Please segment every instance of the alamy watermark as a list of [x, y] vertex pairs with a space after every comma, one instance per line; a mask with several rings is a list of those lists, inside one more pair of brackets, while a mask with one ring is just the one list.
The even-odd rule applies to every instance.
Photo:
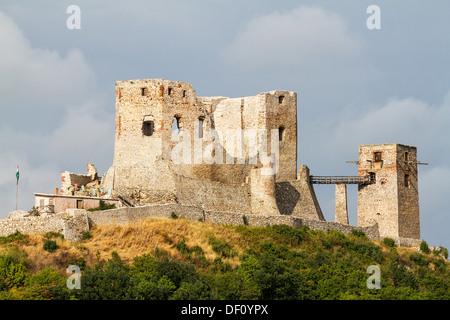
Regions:
[[66, 27], [70, 30], [77, 30], [81, 29], [81, 10], [79, 6], [75, 5], [71, 5], [67, 7], [66, 12], [66, 13], [71, 15], [66, 19]]
[[379, 267], [375, 265], [370, 265], [367, 269], [366, 273], [371, 274], [373, 274], [367, 279], [366, 284], [368, 289], [381, 289], [381, 272]]
[[366, 25], [369, 30], [379, 29], [377, 30], [381, 29], [381, 10], [379, 6], [375, 5], [371, 5], [367, 8], [366, 13], [368, 14], [372, 14], [367, 18]]
[[277, 173], [279, 168], [279, 150], [280, 140], [279, 129], [270, 129], [270, 146], [269, 143], [269, 131], [265, 129], [228, 129], [224, 132], [213, 129], [207, 131], [201, 135], [198, 134], [198, 124], [195, 124], [194, 133], [194, 138], [188, 130], [181, 130], [177, 133], [172, 134], [172, 141], [176, 143], [171, 151], [171, 159], [174, 164], [252, 164], [261, 164], [261, 175], [273, 175]]
[[71, 290], [74, 289], [81, 289], [81, 273], [80, 268], [76, 265], [69, 265], [67, 269], [66, 270], [67, 274], [71, 274], [68, 278], [66, 282], [66, 284], [67, 288]]

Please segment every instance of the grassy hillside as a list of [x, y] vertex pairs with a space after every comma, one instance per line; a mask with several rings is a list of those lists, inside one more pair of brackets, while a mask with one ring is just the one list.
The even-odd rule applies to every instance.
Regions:
[[[66, 242], [59, 234], [35, 235], [23, 235], [19, 233], [0, 239], [0, 299], [224, 299], [446, 299], [450, 299], [450, 265], [442, 256], [449, 256], [445, 249], [426, 254], [415, 249], [394, 247], [388, 241], [378, 243], [370, 242], [363, 233], [347, 235], [334, 231], [325, 232], [281, 226], [265, 227], [219, 226], [179, 219], [149, 219], [133, 225], [96, 227], [79, 243]], [[66, 285], [68, 265], [77, 265], [82, 269], [81, 289], [68, 289]], [[369, 276], [366, 272], [369, 265], [378, 265], [381, 271], [381, 289], [368, 289], [366, 283]]]

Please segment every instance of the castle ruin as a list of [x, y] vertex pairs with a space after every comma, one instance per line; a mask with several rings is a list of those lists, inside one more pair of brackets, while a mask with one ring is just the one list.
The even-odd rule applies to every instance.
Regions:
[[[302, 164], [297, 172], [297, 96], [295, 92], [277, 90], [239, 98], [215, 97], [198, 97], [193, 87], [188, 83], [161, 79], [141, 79], [115, 82], [115, 144], [113, 164], [100, 180], [99, 187], [109, 191], [107, 197], [119, 200], [125, 208], [116, 210], [161, 210], [165, 208], [182, 211], [189, 207], [205, 219], [206, 214], [215, 219], [226, 216], [248, 216], [250, 221], [291, 221], [292, 225], [304, 224], [325, 229], [345, 229], [360, 228], [374, 231], [371, 238], [391, 237], [401, 244], [417, 243], [420, 239], [417, 161], [417, 148], [399, 144], [364, 145], [359, 147], [358, 174], [350, 177], [327, 177], [311, 175], [307, 166]], [[313, 184], [336, 184], [336, 209], [334, 222], [326, 222], [314, 191]], [[347, 184], [358, 184], [358, 226], [349, 226], [347, 203]], [[63, 173], [61, 190], [71, 190], [70, 175]], [[85, 180], [97, 181], [96, 174], [90, 172]]]

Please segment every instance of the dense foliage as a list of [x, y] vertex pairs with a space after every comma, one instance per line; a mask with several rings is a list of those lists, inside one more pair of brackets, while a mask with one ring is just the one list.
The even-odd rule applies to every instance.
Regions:
[[[428, 254], [420, 252], [399, 253], [400, 249], [389, 239], [377, 245], [367, 239], [364, 233], [358, 232], [348, 235], [335, 231], [321, 232], [305, 228], [297, 229], [282, 225], [269, 227], [229, 226], [240, 235], [239, 247], [212, 236], [208, 244], [217, 256], [214, 260], [208, 260], [200, 246], [189, 247], [184, 241], [172, 244], [182, 257], [176, 259], [163, 250], [157, 248], [152, 252], [135, 257], [133, 263], [126, 265], [114, 251], [109, 260], [100, 260], [94, 265], [87, 265], [82, 258], [69, 261], [81, 267], [81, 289], [67, 289], [66, 282], [69, 276], [65, 269], [45, 268], [34, 274], [27, 269], [27, 257], [14, 246], [0, 255], [0, 299], [154, 299], [158, 300], [205, 299], [415, 299], [450, 299], [450, 274], [449, 263], [441, 256], [449, 253], [444, 249]], [[366, 283], [369, 276], [366, 269], [371, 265], [378, 265], [381, 271], [381, 289], [368, 289]], [[239, 257], [240, 264], [234, 268], [226, 260], [231, 257]], [[7, 241], [21, 241], [24, 235], [16, 234]], [[423, 250], [431, 250], [422, 243]]]

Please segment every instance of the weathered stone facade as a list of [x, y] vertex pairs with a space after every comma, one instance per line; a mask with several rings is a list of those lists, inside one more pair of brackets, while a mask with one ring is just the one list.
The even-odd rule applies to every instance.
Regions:
[[76, 174], [68, 171], [63, 171], [61, 175], [61, 184], [60, 195], [70, 195], [75, 193], [79, 189], [74, 186], [80, 187], [83, 186], [90, 187], [99, 186], [99, 182], [97, 170], [93, 164], [89, 163], [87, 165], [87, 175]]
[[418, 190], [417, 151], [416, 147], [397, 144], [381, 144], [379, 145], [367, 145], [359, 147], [359, 176], [370, 174], [375, 176], [375, 183], [366, 185], [360, 185], [358, 189], [358, 226], [364, 226], [378, 224], [381, 237], [390, 237], [396, 239], [405, 238], [420, 239], [420, 226]]
[[[178, 203], [184, 205], [199, 205], [207, 210], [243, 212], [270, 215], [286, 214], [324, 220], [321, 211], [307, 176], [297, 175], [297, 96], [294, 92], [282, 91], [271, 91], [251, 97], [234, 98], [216, 97], [198, 97], [189, 83], [159, 79], [116, 81], [116, 118], [115, 149], [113, 165], [102, 178], [102, 188], [113, 190], [113, 194], [127, 198], [134, 204]], [[264, 170], [276, 170], [274, 175], [266, 174]], [[185, 149], [179, 148], [183, 142]]]
[[335, 222], [346, 224], [349, 224], [348, 216], [347, 199], [347, 188], [346, 184], [340, 183], [342, 184], [336, 184], [335, 187]]
[[5, 219], [0, 219], [0, 236], [7, 236], [18, 231], [24, 234], [43, 234], [49, 232], [61, 233], [67, 241], [80, 241], [83, 233], [89, 230], [89, 225], [87, 215], [85, 210], [69, 209], [64, 212], [56, 214], [49, 214], [42, 216], [27, 216], [17, 217], [13, 215], [9, 218]]
[[[95, 166], [88, 164], [88, 174], [83, 176], [63, 171], [61, 194], [74, 198], [93, 195], [75, 187], [74, 183], [96, 190], [110, 190], [105, 198], [117, 199], [129, 207], [86, 214], [91, 224], [125, 223], [148, 217], [169, 217], [172, 212], [186, 218], [214, 223], [243, 224], [245, 220], [250, 225], [287, 224], [296, 227], [304, 225], [321, 230], [333, 229], [348, 233], [355, 229], [364, 231], [370, 238], [376, 240], [389, 237], [404, 245], [416, 244], [420, 237], [417, 166], [417, 148], [398, 144], [365, 145], [359, 147], [358, 176], [348, 177], [313, 177], [322, 179], [313, 180], [308, 167], [303, 165], [297, 170], [297, 94], [289, 91], [270, 91], [250, 97], [235, 98], [217, 97], [198, 97], [190, 83], [160, 79], [142, 79], [116, 82], [116, 106], [115, 148], [113, 163], [100, 182]], [[326, 222], [316, 197], [312, 183], [336, 183], [335, 222]], [[349, 225], [347, 203], [347, 183], [358, 183], [358, 227]], [[20, 219], [29, 219], [21, 213], [14, 213]], [[66, 229], [76, 230], [68, 222]]]

